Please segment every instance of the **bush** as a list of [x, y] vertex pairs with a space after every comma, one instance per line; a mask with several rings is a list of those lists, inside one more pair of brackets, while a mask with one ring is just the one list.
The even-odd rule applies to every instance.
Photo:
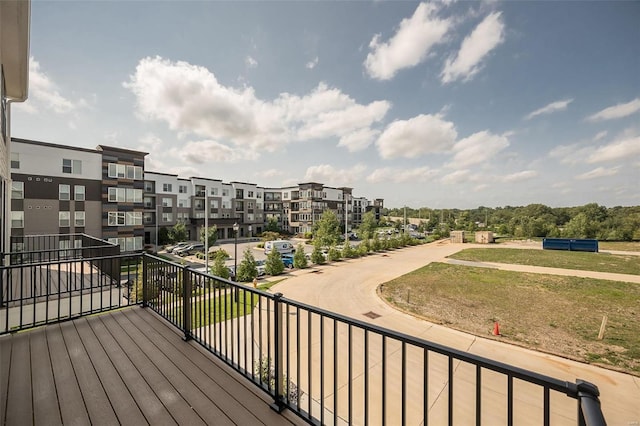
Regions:
[[302, 244], [299, 244], [297, 248], [296, 249], [294, 256], [294, 267], [296, 268], [303, 269], [308, 267], [308, 264]]
[[251, 251], [248, 247], [244, 252], [244, 257], [238, 266], [238, 269], [236, 273], [236, 280], [242, 282], [249, 282], [256, 278], [258, 274], [256, 263], [255, 259]]
[[268, 255], [265, 264], [265, 273], [271, 275], [279, 275], [283, 273], [284, 269], [284, 264], [281, 257], [280, 253], [276, 250], [272, 250]]
[[229, 270], [225, 265], [225, 261], [228, 256], [224, 250], [217, 250], [215, 253], [213, 266], [211, 268], [211, 273], [215, 276], [217, 276], [225, 279], [229, 279], [230, 275]]
[[357, 251], [360, 257], [368, 255], [369, 252], [368, 245], [363, 243], [358, 246]]
[[277, 240], [281, 238], [281, 235], [277, 232], [270, 231], [266, 231], [262, 233], [262, 237], [261, 238], [263, 243], [269, 241]]
[[324, 255], [322, 253], [320, 246], [316, 244], [311, 255], [311, 261], [316, 264], [324, 264], [326, 260]]
[[330, 261], [337, 261], [341, 259], [341, 254], [339, 250], [334, 246], [331, 246], [327, 254], [327, 260]]

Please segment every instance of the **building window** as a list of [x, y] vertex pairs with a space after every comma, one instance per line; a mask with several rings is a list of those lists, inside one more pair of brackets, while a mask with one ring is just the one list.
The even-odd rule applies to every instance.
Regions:
[[139, 189], [127, 188], [123, 188], [110, 187], [108, 190], [108, 202], [126, 202], [143, 203], [143, 190]]
[[222, 196], [225, 197], [229, 196], [229, 192], [228, 189], [223, 189], [222, 192]]
[[126, 167], [127, 179], [138, 180], [142, 180], [143, 176], [142, 169], [142, 167], [136, 166], [127, 165]]
[[82, 172], [82, 163], [80, 160], [64, 159], [63, 160], [62, 167], [62, 171], [63, 173], [74, 174], [81, 174]]
[[75, 185], [74, 188], [74, 200], [79, 201], [84, 201], [85, 199], [85, 186], [83, 185]]
[[126, 222], [125, 221], [125, 212], [108, 212], [108, 226], [124, 226]]
[[216, 196], [218, 195], [218, 191], [217, 188], [211, 188], [210, 191], [210, 195], [212, 196]]
[[172, 192], [172, 184], [164, 183], [163, 186], [163, 192]]
[[258, 192], [257, 191], [256, 198], [260, 198], [258, 199], [262, 198], [262, 192]]
[[66, 184], [59, 184], [59, 200], [63, 200], [65, 201], [70, 200], [70, 185]]
[[12, 181], [11, 186], [11, 198], [14, 199], [23, 199], [24, 197], [24, 182], [22, 182]]
[[70, 225], [70, 212], [66, 211], [60, 211], [59, 214], [59, 227], [69, 227]]
[[171, 213], [162, 213], [162, 221], [165, 222], [172, 222], [173, 220], [173, 214]]
[[179, 193], [185, 193], [186, 195], [187, 191], [187, 186], [185, 185], [179, 185]]
[[77, 227], [84, 227], [85, 225], [85, 212], [83, 211], [78, 211], [74, 212], [74, 226]]
[[183, 199], [178, 199], [178, 207], [187, 207], [187, 200]]
[[11, 227], [14, 228], [24, 228], [24, 212], [22, 211], [12, 211], [11, 214]]
[[162, 206], [165, 207], [173, 207], [172, 199], [170, 198], [162, 198]]
[[253, 198], [254, 196], [254, 192], [252, 191], [248, 191], [247, 193], [247, 197], [249, 198]]
[[131, 226], [142, 225], [142, 212], [126, 212], [126, 224], [127, 226]]
[[11, 155], [10, 163], [10, 167], [13, 169], [18, 169], [20, 168], [20, 164], [19, 153], [15, 152], [12, 152]]

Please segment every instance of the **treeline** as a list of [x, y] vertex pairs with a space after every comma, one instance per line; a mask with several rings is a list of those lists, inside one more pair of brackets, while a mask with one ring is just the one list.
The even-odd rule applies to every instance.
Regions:
[[[420, 219], [420, 230], [432, 232], [445, 237], [452, 230], [490, 230], [499, 235], [524, 238], [544, 237], [593, 238], [601, 240], [624, 241], [640, 240], [640, 206], [626, 207], [619, 206], [610, 208], [593, 203], [582, 206], [553, 208], [542, 204], [533, 204], [517, 207], [510, 206], [494, 208], [481, 206], [474, 209], [438, 209], [422, 208], [418, 209], [406, 208], [406, 217]], [[386, 216], [405, 217], [405, 208], [386, 209]]]

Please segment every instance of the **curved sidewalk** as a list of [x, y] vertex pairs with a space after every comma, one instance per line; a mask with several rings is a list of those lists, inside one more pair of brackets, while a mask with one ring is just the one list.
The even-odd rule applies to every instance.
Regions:
[[[276, 285], [271, 291], [279, 291], [289, 298], [437, 343], [571, 382], [579, 378], [596, 384], [600, 388], [602, 408], [609, 425], [627, 425], [640, 423], [640, 377], [613, 371], [457, 331], [413, 317], [393, 309], [379, 298], [376, 291], [378, 285], [435, 261], [448, 262], [446, 257], [471, 245], [465, 244], [432, 243], [427, 245], [401, 249], [386, 253], [295, 271], [290, 278]], [[363, 314], [373, 312], [381, 316], [373, 320]], [[582, 271], [559, 270], [575, 276]], [[536, 268], [526, 266], [528, 273]], [[514, 268], [519, 265], [507, 265]]]

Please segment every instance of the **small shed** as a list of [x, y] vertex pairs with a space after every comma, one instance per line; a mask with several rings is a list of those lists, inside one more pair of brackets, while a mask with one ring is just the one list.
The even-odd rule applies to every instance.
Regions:
[[451, 243], [464, 243], [465, 241], [465, 231], [451, 231], [450, 233], [450, 237]]
[[484, 244], [493, 243], [494, 239], [493, 232], [489, 231], [477, 231], [475, 234], [475, 242], [478, 243]]

